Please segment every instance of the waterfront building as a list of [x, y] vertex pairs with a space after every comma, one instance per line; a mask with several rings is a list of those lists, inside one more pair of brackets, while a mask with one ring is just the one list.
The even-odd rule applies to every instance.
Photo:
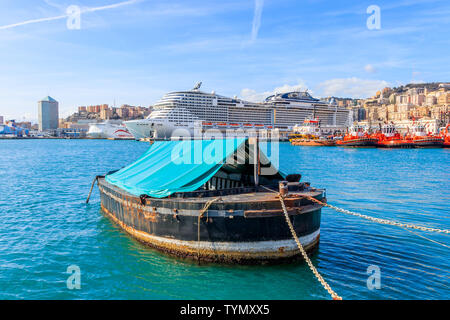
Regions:
[[121, 107], [116, 110], [118, 111], [116, 111], [120, 118], [125, 119], [129, 117], [129, 112], [130, 114], [128, 106], [124, 105], [122, 106]]
[[438, 105], [443, 106], [450, 105], [450, 93], [448, 92], [441, 94], [437, 100]]
[[42, 131], [54, 129], [58, 129], [59, 117], [59, 105], [57, 101], [49, 96], [45, 97], [45, 98], [38, 102], [38, 114], [39, 130]]
[[112, 110], [108, 108], [106, 109], [102, 109], [100, 112], [100, 118], [103, 120], [107, 120], [111, 118], [112, 116]]
[[[430, 132], [434, 134], [438, 132], [441, 125], [440, 121], [437, 119], [419, 119], [421, 120], [413, 119], [407, 119], [405, 120], [394, 120], [390, 121], [401, 134], [405, 134], [411, 131], [415, 124], [419, 123], [425, 126], [427, 132]], [[378, 120], [379, 121], [361, 121], [356, 123], [356, 125], [367, 127], [372, 131], [380, 130], [378, 129], [387, 122]]]
[[411, 103], [414, 105], [421, 106], [425, 101], [425, 95], [423, 94], [415, 94], [411, 96]]
[[435, 95], [429, 94], [426, 97], [425, 105], [426, 104], [428, 106], [432, 106], [437, 104], [437, 99]]

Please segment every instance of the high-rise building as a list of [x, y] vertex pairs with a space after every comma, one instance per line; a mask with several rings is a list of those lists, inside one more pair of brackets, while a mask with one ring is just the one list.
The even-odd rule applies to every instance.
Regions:
[[38, 111], [39, 131], [43, 131], [51, 129], [57, 129], [59, 121], [59, 105], [57, 101], [49, 96], [45, 97], [45, 98], [38, 102]]
[[107, 120], [111, 118], [112, 116], [112, 110], [110, 109], [102, 109], [100, 112], [100, 118], [103, 120]]
[[0, 124], [3, 124], [4, 120], [4, 117], [2, 116], [0, 116]]

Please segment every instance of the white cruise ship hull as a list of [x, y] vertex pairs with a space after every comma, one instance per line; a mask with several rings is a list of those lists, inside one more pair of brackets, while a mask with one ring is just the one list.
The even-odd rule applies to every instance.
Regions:
[[117, 124], [113, 124], [106, 122], [102, 123], [93, 123], [89, 125], [89, 129], [86, 135], [91, 138], [106, 139], [133, 139], [133, 135], [129, 132], [125, 126]]
[[147, 138], [166, 139], [170, 139], [174, 135], [183, 135], [183, 133], [187, 134], [192, 135], [193, 131], [192, 126], [184, 125], [179, 125], [171, 123], [168, 121], [153, 121], [150, 119], [144, 119], [140, 120], [133, 120], [124, 122], [125, 126], [134, 137], [136, 140]]

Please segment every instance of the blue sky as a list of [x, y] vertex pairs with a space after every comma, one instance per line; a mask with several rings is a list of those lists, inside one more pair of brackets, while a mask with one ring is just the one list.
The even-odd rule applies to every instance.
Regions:
[[[203, 90], [230, 96], [237, 96], [256, 101], [271, 93], [294, 88], [307, 88], [316, 96], [368, 97], [384, 86], [395, 86], [412, 82], [450, 81], [450, 4], [448, 0], [355, 1], [287, 0], [196, 1], [122, 0], [62, 0], [1, 0], [0, 8], [0, 114], [8, 118], [36, 120], [37, 116], [37, 101], [48, 94], [60, 101], [60, 114], [66, 116], [75, 110], [77, 106], [104, 103], [120, 105], [124, 103], [147, 106], [155, 102], [166, 92], [192, 88], [197, 81], [203, 81]], [[74, 4], [81, 8], [81, 28], [73, 31], [67, 28], [66, 8]], [[370, 5], [378, 5], [381, 11], [381, 30], [368, 30], [366, 22], [370, 15], [366, 11]], [[40, 22], [20, 24], [32, 20]]]

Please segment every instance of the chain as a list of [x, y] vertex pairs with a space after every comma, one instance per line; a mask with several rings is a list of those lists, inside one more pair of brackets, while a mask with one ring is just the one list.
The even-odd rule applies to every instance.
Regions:
[[314, 198], [309, 196], [305, 196], [309, 199], [324, 206], [331, 208], [339, 212], [359, 217], [368, 220], [382, 224], [390, 225], [407, 228], [415, 229], [423, 231], [427, 231], [434, 232], [449, 234], [450, 230], [446, 229], [440, 229], [421, 226], [411, 224], [401, 223], [385, 219], [381, 219], [361, 214], [347, 210], [339, 208], [329, 204], [325, 203]]
[[303, 257], [307, 263], [309, 267], [314, 274], [318, 280], [331, 296], [335, 300], [342, 300], [342, 298], [334, 292], [328, 284], [320, 274], [312, 263], [297, 236], [291, 221], [290, 222], [289, 216], [281, 193], [279, 198], [284, 212], [285, 218], [290, 230], [293, 237]]

